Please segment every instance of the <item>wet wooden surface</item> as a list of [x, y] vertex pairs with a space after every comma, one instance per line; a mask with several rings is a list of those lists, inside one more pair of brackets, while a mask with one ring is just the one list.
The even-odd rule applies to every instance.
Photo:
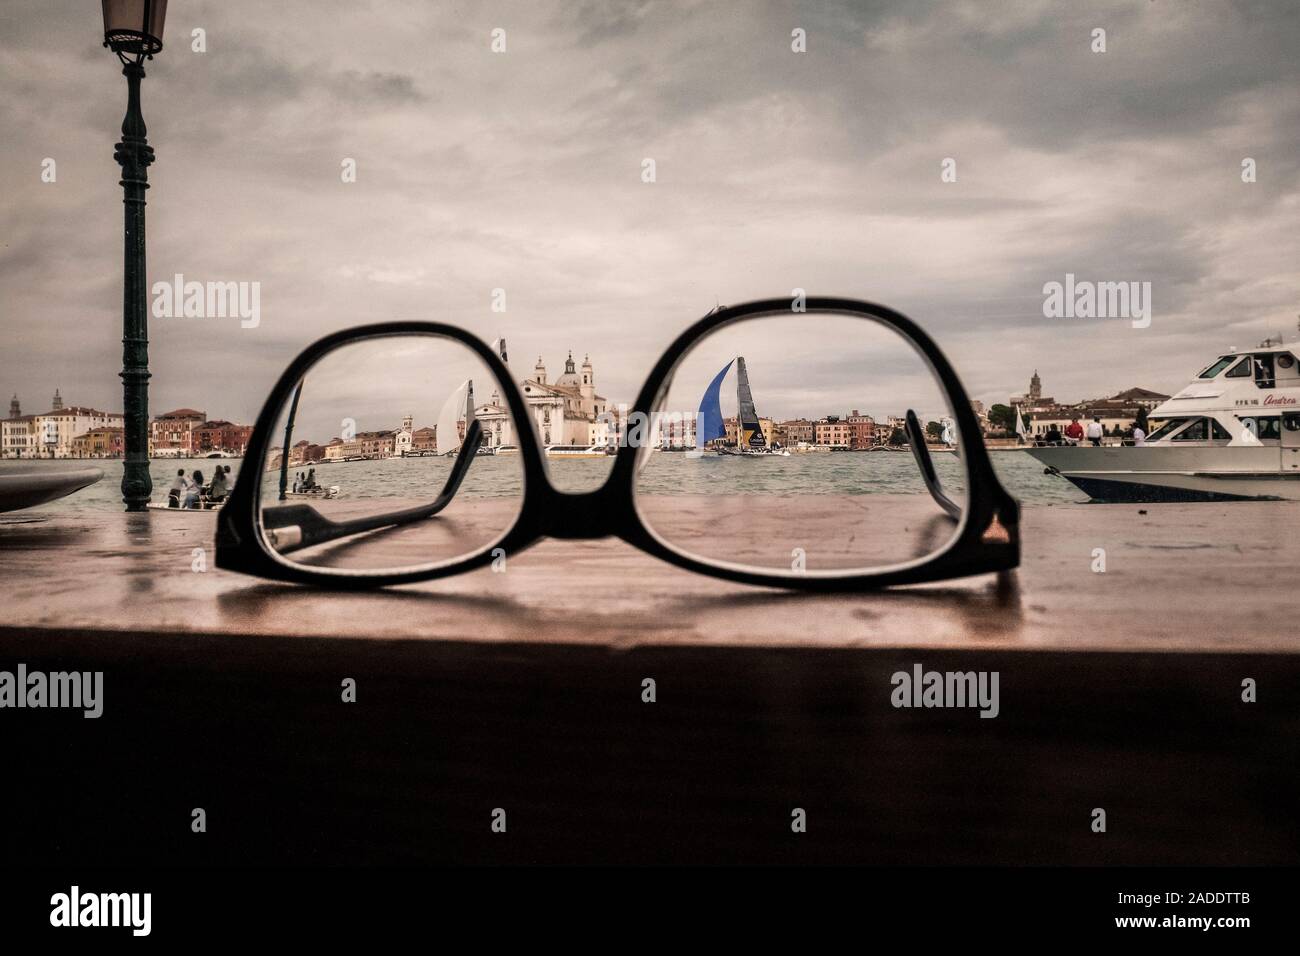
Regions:
[[[1026, 564], [1017, 575], [840, 599], [745, 589], [679, 571], [614, 542], [549, 542], [509, 560], [507, 569], [381, 593], [349, 596], [259, 581], [212, 569], [210, 514], [41, 518], [0, 522], [4, 598], [0, 668], [104, 670], [104, 717], [52, 711], [0, 711], [0, 730], [13, 784], [0, 789], [9, 865], [457, 862], [731, 862], [1273, 864], [1299, 860], [1300, 656], [1295, 653], [1295, 507], [1277, 504], [1037, 508], [1025, 513]], [[972, 709], [895, 709], [891, 674], [920, 664], [928, 669], [999, 672], [1000, 716], [984, 720]], [[207, 811], [208, 833], [190, 832], [194, 807]], [[793, 808], [807, 811], [807, 833], [790, 831]], [[1240, 700], [1244, 678], [1258, 683], [1257, 703]], [[1107, 833], [1092, 832], [1093, 809], [1107, 810]], [[341, 702], [342, 680], [356, 680], [357, 702]], [[491, 832], [494, 809], [507, 811], [507, 833]], [[1092, 572], [1094, 548], [1106, 549], [1106, 573]], [[196, 548], [207, 550], [208, 571], [193, 572]], [[644, 680], [655, 680], [656, 702], [643, 701]]]
[[3, 627], [101, 630], [145, 634], [227, 634], [599, 644], [625, 648], [640, 644], [714, 644], [727, 646], [1023, 648], [1098, 650], [1267, 651], [1293, 653], [1300, 649], [1296, 576], [1300, 563], [1300, 502], [1176, 505], [1085, 505], [1027, 508], [1023, 520], [1023, 567], [1000, 581], [990, 576], [866, 595], [819, 597], [745, 587], [682, 571], [616, 541], [547, 541], [507, 559], [504, 571], [482, 570], [448, 579], [363, 594], [344, 594], [244, 577], [212, 567], [214, 514], [194, 513], [60, 517], [11, 515], [0, 519], [0, 574], [5, 579]]

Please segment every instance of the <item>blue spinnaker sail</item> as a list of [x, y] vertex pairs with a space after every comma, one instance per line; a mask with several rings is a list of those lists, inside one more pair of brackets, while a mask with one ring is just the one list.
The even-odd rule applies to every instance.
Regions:
[[696, 449], [703, 449], [707, 442], [725, 437], [726, 433], [720, 406], [720, 391], [723, 380], [735, 361], [735, 358], [727, 363], [712, 381], [706, 390], [700, 404], [697, 423]]

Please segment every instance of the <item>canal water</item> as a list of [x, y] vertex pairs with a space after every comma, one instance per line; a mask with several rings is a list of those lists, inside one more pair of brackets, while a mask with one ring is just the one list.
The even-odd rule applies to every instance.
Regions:
[[[675, 452], [655, 452], [638, 474], [637, 493], [657, 496], [678, 494], [853, 495], [922, 493], [926, 492], [911, 453], [816, 453], [750, 458], [707, 456], [699, 459]], [[338, 487], [342, 498], [436, 496], [450, 469], [452, 459], [426, 457], [377, 461], [339, 462], [315, 466], [318, 484]], [[1021, 450], [991, 453], [996, 470], [1008, 490], [1025, 504], [1036, 505], [1081, 502], [1087, 497], [1063, 479], [1045, 475], [1043, 466]], [[101, 481], [68, 497], [25, 512], [48, 511], [66, 513], [120, 510], [121, 461], [66, 462], [67, 467], [94, 465], [106, 473]], [[471, 497], [496, 497], [520, 493], [523, 469], [517, 456], [477, 456], [459, 492]], [[580, 491], [596, 489], [610, 472], [612, 459], [547, 459], [550, 480], [561, 490]], [[242, 459], [162, 459], [151, 462], [155, 502], [166, 502], [166, 493], [178, 470], [201, 471], [206, 483], [218, 464], [230, 466], [235, 482], [240, 481]], [[964, 468], [951, 452], [932, 456], [945, 487], [958, 494], [964, 486]], [[273, 496], [278, 473], [266, 473], [265, 496]]]

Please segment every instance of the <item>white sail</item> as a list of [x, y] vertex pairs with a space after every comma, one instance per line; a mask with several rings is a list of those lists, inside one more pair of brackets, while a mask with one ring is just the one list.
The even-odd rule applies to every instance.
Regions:
[[436, 437], [437, 451], [439, 455], [451, 454], [458, 450], [462, 441], [463, 430], [468, 428], [472, 408], [467, 409], [467, 404], [472, 398], [472, 382], [467, 380], [453, 390], [446, 401], [438, 417]]
[[1020, 406], [1017, 404], [1014, 409], [1016, 422], [1016, 433], [1020, 441], [1029, 442], [1030, 438], [1025, 427], [1023, 417]]

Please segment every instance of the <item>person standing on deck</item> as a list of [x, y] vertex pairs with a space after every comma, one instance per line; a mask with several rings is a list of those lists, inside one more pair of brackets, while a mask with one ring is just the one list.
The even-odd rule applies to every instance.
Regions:
[[1133, 442], [1134, 446], [1140, 446], [1145, 444], [1146, 434], [1145, 432], [1139, 424], [1135, 423], [1132, 430]]
[[1086, 436], [1094, 447], [1100, 447], [1104, 433], [1104, 429], [1099, 416], [1095, 416], [1092, 422], [1089, 423], [1087, 427]]
[[1084, 438], [1084, 430], [1077, 417], [1074, 417], [1070, 424], [1066, 426], [1065, 435], [1071, 444], [1077, 444]]

